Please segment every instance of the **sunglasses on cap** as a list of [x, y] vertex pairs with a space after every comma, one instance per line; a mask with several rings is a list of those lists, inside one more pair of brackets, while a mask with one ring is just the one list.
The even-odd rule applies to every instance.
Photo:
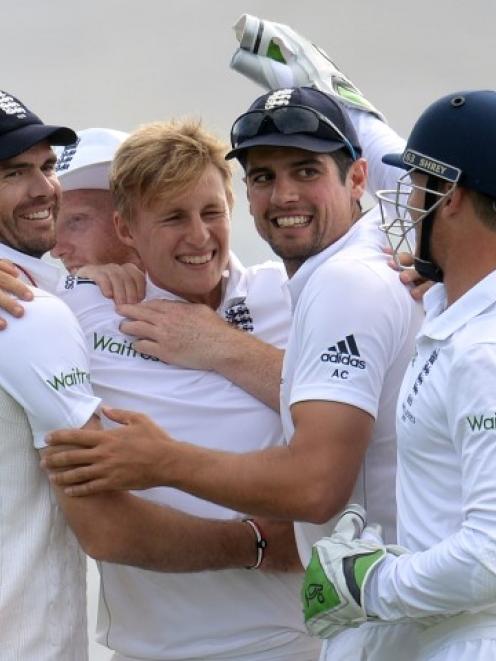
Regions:
[[321, 113], [310, 107], [298, 105], [290, 105], [277, 107], [270, 109], [260, 109], [246, 112], [236, 119], [231, 130], [231, 144], [234, 149], [241, 148], [244, 141], [263, 133], [263, 129], [269, 119], [280, 134], [287, 135], [305, 133], [333, 140], [338, 139], [350, 153], [353, 159], [357, 160], [357, 153], [349, 140], [335, 124]]

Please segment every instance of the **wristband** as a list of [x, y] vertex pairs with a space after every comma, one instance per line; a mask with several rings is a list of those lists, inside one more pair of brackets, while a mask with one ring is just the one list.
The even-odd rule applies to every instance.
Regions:
[[256, 560], [255, 564], [246, 567], [246, 569], [255, 569], [259, 568], [263, 561], [264, 557], [265, 551], [268, 545], [268, 543], [263, 534], [261, 529], [254, 519], [250, 518], [243, 518], [242, 522], [247, 524], [251, 527], [254, 532], [256, 539], [257, 560]]

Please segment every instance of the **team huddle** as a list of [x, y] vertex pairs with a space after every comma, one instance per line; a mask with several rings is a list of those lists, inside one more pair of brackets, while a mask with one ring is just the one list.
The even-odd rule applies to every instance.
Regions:
[[[231, 65], [267, 89], [232, 124], [229, 148], [198, 121], [186, 119], [147, 123], [130, 134], [95, 127], [79, 131], [46, 124], [12, 94], [0, 91], [0, 342], [0, 407], [2, 441], [0, 471], [0, 660], [88, 661], [85, 554], [97, 559], [100, 576], [97, 640], [114, 652], [113, 661], [163, 660], [328, 661], [464, 661], [496, 659], [496, 454], [493, 445], [496, 387], [496, 181], [488, 165], [496, 147], [496, 90], [458, 91], [435, 101], [422, 113], [405, 142], [323, 52], [288, 27], [244, 15], [236, 27], [240, 45]], [[242, 169], [256, 231], [280, 259], [245, 268], [230, 248], [233, 160]], [[364, 211], [362, 199], [367, 190], [379, 203]], [[67, 271], [41, 258], [48, 252], [62, 261]]]

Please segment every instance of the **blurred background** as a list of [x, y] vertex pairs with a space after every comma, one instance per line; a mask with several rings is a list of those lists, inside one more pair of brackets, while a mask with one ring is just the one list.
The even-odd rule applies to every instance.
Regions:
[[[421, 110], [436, 97], [458, 89], [495, 88], [494, 27], [496, 23], [496, 3], [492, 0], [416, 0], [410, 3], [393, 0], [308, 1], [300, 3], [283, 0], [139, 0], [88, 0], [78, 3], [67, 0], [19, 0], [15, 3], [2, 3], [1, 73], [0, 88], [12, 92], [48, 122], [66, 124], [75, 128], [106, 127], [130, 131], [143, 122], [187, 114], [203, 118], [206, 125], [227, 140], [231, 123], [263, 90], [228, 68], [237, 43], [232, 26], [242, 12], [285, 23], [321, 46], [376, 106], [380, 107], [396, 130], [405, 136]], [[254, 233], [244, 197], [243, 185], [238, 173], [236, 188], [238, 202], [233, 219], [234, 248], [245, 264], [253, 264], [271, 256], [270, 252]], [[90, 631], [94, 629], [96, 602], [96, 574], [93, 564], [90, 571]], [[110, 657], [106, 650], [92, 643], [91, 661], [103, 661]]]

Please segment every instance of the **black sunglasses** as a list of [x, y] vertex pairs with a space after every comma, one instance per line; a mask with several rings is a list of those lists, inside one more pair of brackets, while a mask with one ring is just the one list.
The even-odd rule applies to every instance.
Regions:
[[273, 124], [277, 131], [285, 135], [300, 133], [314, 134], [318, 136], [342, 141], [354, 160], [358, 159], [356, 151], [350, 142], [335, 124], [321, 113], [310, 107], [298, 105], [281, 106], [271, 109], [263, 109], [250, 111], [237, 118], [233, 125], [231, 132], [231, 144], [234, 149], [240, 148], [245, 140], [261, 134], [268, 120]]

